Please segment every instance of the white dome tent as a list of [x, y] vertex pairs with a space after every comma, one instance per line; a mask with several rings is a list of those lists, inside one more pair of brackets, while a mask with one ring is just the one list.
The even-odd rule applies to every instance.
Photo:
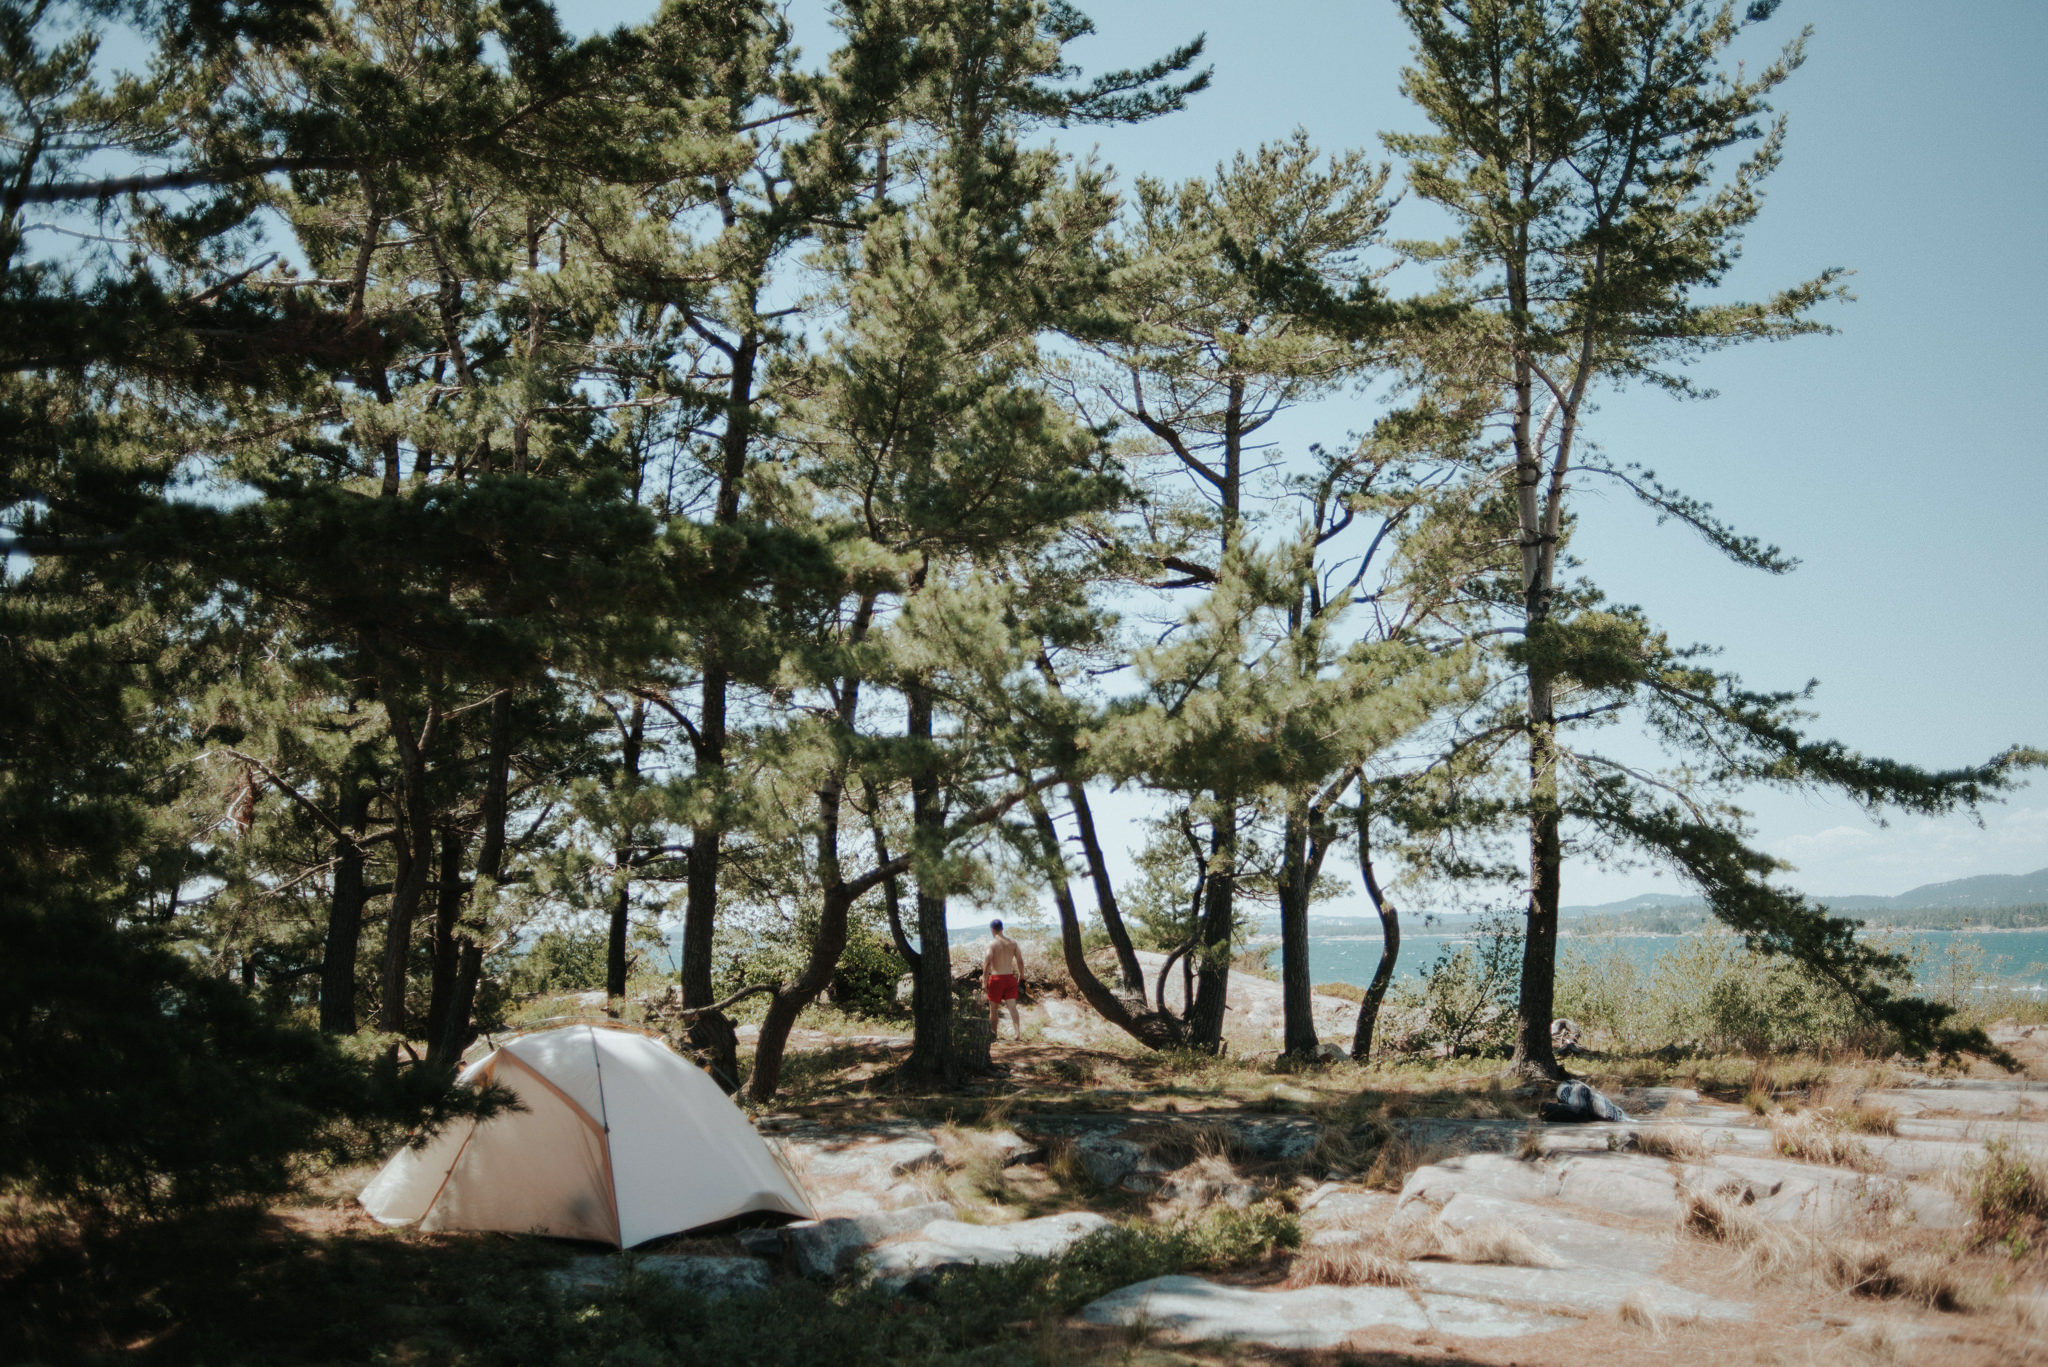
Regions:
[[709, 1076], [654, 1037], [622, 1029], [580, 1024], [512, 1038], [463, 1072], [462, 1084], [499, 1083], [515, 1093], [525, 1108], [482, 1121], [453, 1122], [423, 1148], [399, 1150], [360, 1195], [370, 1215], [388, 1225], [417, 1224], [419, 1229], [533, 1233], [608, 1243], [622, 1248], [756, 1213], [811, 1218], [811, 1205], [775, 1152]]

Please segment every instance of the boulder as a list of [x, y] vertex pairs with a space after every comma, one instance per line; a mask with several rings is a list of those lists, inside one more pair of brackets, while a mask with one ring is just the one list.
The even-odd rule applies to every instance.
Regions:
[[943, 1165], [943, 1155], [929, 1132], [919, 1131], [897, 1137], [860, 1139], [846, 1145], [809, 1147], [806, 1175], [813, 1178], [853, 1178], [865, 1185], [885, 1187], [884, 1177], [900, 1177], [923, 1168]]
[[1146, 1158], [1145, 1150], [1135, 1143], [1101, 1133], [1085, 1133], [1073, 1142], [1073, 1153], [1092, 1181], [1104, 1187], [1116, 1187], [1127, 1177], [1137, 1171]]
[[1212, 1169], [1209, 1165], [1196, 1164], [1169, 1175], [1158, 1186], [1161, 1199], [1197, 1210], [1220, 1204], [1235, 1209], [1245, 1209], [1260, 1199], [1258, 1189], [1248, 1182]]
[[827, 1279], [846, 1268], [861, 1251], [883, 1240], [917, 1231], [952, 1214], [952, 1207], [942, 1201], [894, 1210], [787, 1226], [783, 1231], [785, 1249], [795, 1269], [807, 1277]]
[[769, 1264], [752, 1257], [726, 1258], [684, 1255], [658, 1255], [638, 1256], [613, 1254], [577, 1257], [566, 1267], [548, 1272], [548, 1281], [566, 1296], [583, 1297], [609, 1290], [629, 1277], [658, 1280], [712, 1299], [764, 1293], [770, 1288]]
[[1237, 1121], [1235, 1127], [1245, 1151], [1250, 1156], [1266, 1160], [1290, 1160], [1305, 1156], [1315, 1148], [1319, 1132], [1316, 1121], [1303, 1117], [1284, 1117], [1270, 1119]]
[[1597, 1121], [1624, 1123], [1630, 1118], [1621, 1108], [1603, 1094], [1582, 1082], [1571, 1081], [1559, 1084], [1556, 1100], [1542, 1105], [1539, 1109], [1539, 1117], [1547, 1121], [1570, 1123]]
[[1687, 1188], [1731, 1197], [1765, 1221], [1799, 1226], [1815, 1232], [1841, 1229], [1876, 1220], [1917, 1224], [1928, 1229], [1949, 1230], [1965, 1228], [1972, 1219], [1966, 1207], [1947, 1193], [1923, 1183], [1775, 1159], [1745, 1156], [1720, 1158], [1712, 1165], [1687, 1165], [1680, 1178]]

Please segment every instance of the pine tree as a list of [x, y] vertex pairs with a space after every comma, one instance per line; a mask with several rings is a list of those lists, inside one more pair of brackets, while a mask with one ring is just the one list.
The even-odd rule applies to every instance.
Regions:
[[[1705, 5], [1688, 0], [1401, 0], [1417, 49], [1403, 84], [1433, 128], [1388, 140], [1408, 161], [1410, 185], [1453, 217], [1456, 235], [1421, 252], [1470, 311], [1438, 334], [1436, 384], [1460, 405], [1485, 392], [1511, 435], [1501, 451], [1481, 455], [1515, 505], [1520, 559], [1498, 590], [1502, 626], [1517, 639], [1505, 656], [1520, 696], [1470, 726], [1459, 741], [1460, 766], [1472, 779], [1446, 788], [1478, 820], [1506, 811], [1526, 824], [1529, 892], [1516, 1064], [1539, 1075], [1560, 1077], [1550, 1040], [1560, 878], [1569, 828], [1665, 859], [1699, 887], [1718, 916], [1755, 946], [1794, 956], [1919, 1048], [1945, 1040], [1942, 1009], [1894, 995], [1906, 975], [1899, 960], [1855, 941], [1853, 926], [1764, 881], [1777, 863], [1748, 845], [1740, 816], [1721, 795], [1750, 782], [1838, 790], [1867, 806], [1931, 812], [1974, 806], [2007, 784], [2017, 753], [1974, 767], [1933, 774], [1809, 739], [1798, 728], [1800, 694], [1753, 692], [1672, 645], [1637, 612], [1608, 606], [1592, 586], [1561, 574], [1573, 486], [1588, 475], [1617, 482], [1742, 564], [1777, 573], [1792, 567], [1780, 552], [1726, 528], [1704, 503], [1667, 488], [1649, 470], [1603, 463], [1582, 435], [1590, 397], [1602, 387], [1641, 382], [1698, 398], [1682, 366], [1720, 347], [1824, 332], [1816, 310], [1842, 294], [1842, 273], [1832, 269], [1755, 303], [1713, 297], [1762, 207], [1761, 184], [1781, 160], [1786, 124], [1769, 118], [1768, 98], [1803, 59], [1803, 35], [1753, 75], [1723, 68], [1722, 54], [1744, 26], [1768, 20], [1775, 3]], [[1654, 777], [1569, 742], [1569, 732], [1633, 710], [1687, 768]], [[1506, 781], [1510, 742], [1522, 748], [1520, 780]], [[1748, 154], [1725, 175], [1716, 163], [1748, 143]]]

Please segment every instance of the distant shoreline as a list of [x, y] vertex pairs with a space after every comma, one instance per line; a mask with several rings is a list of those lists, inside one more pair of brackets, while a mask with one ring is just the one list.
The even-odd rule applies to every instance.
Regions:
[[[2011, 927], [1980, 925], [1943, 926], [1910, 926], [1871, 922], [1862, 922], [1865, 931], [1889, 931], [1920, 934], [1963, 934], [1978, 935], [2033, 934], [2048, 932], [2048, 925]], [[1559, 939], [1589, 939], [1681, 938], [1717, 934], [1735, 934], [1711, 927], [1682, 931], [1616, 930], [1580, 931], [1563, 924], [1558, 931]], [[1403, 939], [1425, 936], [1470, 936], [1478, 932], [1477, 925], [1468, 927], [1447, 926], [1403, 927]], [[1340, 934], [1363, 940], [1385, 940], [1383, 934], [1341, 927], [1319, 928], [1311, 924], [1310, 936]], [[1260, 932], [1260, 939], [1278, 938], [1276, 929]]]

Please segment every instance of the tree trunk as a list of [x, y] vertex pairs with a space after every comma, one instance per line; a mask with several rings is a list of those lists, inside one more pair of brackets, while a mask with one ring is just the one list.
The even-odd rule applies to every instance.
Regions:
[[[323, 958], [321, 986], [321, 1029], [330, 1033], [353, 1034], [357, 1027], [355, 978], [365, 900], [363, 853], [353, 839], [337, 841], [334, 882]], [[341, 779], [337, 811], [338, 825], [360, 837], [365, 828], [367, 806], [358, 780], [351, 774]]]
[[[713, 823], [692, 828], [692, 847], [687, 863], [687, 896], [680, 977], [685, 1008], [713, 1004], [712, 961], [722, 850], [722, 826], [714, 819]], [[761, 338], [749, 331], [733, 346], [724, 427], [720, 442], [719, 487], [713, 515], [716, 525], [731, 526], [739, 521], [740, 496], [752, 434], [754, 383]], [[725, 777], [728, 692], [732, 677], [715, 638], [706, 639], [695, 769], [700, 780], [711, 779], [716, 791]], [[722, 799], [722, 790], [713, 792], [714, 804]]]
[[[953, 1045], [954, 1002], [945, 896], [928, 893], [920, 876], [917, 896], [918, 950], [911, 1053], [902, 1070], [904, 1079], [927, 1085], [954, 1086], [960, 1082], [960, 1069]], [[919, 682], [905, 688], [909, 718], [905, 734], [914, 742], [922, 742], [925, 753], [918, 761], [912, 780], [912, 820], [919, 834], [928, 838], [945, 824], [937, 776], [930, 752], [933, 730], [933, 706], [929, 686]]]
[[396, 824], [397, 877], [386, 919], [386, 940], [378, 1028], [390, 1034], [405, 1034], [407, 1023], [405, 1004], [412, 925], [433, 869], [432, 813], [427, 785], [427, 756], [437, 738], [440, 720], [439, 704], [429, 700], [423, 725], [415, 731], [404, 695], [393, 669], [378, 656], [378, 692], [400, 760], [400, 819]]
[[777, 1090], [788, 1037], [801, 1011], [830, 983], [848, 938], [848, 916], [853, 899], [845, 886], [827, 886], [817, 933], [804, 972], [773, 994], [759, 1034], [748, 1091], [751, 1100], [760, 1105], [772, 1100]]
[[1306, 1062], [1315, 1058], [1318, 1044], [1313, 1015], [1307, 917], [1310, 891], [1316, 874], [1309, 805], [1305, 796], [1290, 799], [1283, 844], [1279, 893], [1282, 948], [1283, 1055]]
[[[901, 879], [891, 875], [883, 884], [887, 919], [894, 947], [913, 977], [913, 988], [920, 957], [918, 950], [911, 945], [903, 926], [901, 910]], [[881, 812], [879, 796], [872, 783], [863, 780], [877, 867], [891, 862]]]
[[404, 1000], [408, 983], [410, 947], [415, 913], [424, 896], [431, 865], [431, 826], [419, 825], [410, 830], [401, 829], [395, 839], [399, 873], [387, 911], [385, 930], [386, 936], [378, 1028], [386, 1033], [405, 1034], [408, 1023]]
[[1218, 803], [1213, 825], [1206, 902], [1198, 943], [1190, 958], [1197, 956], [1195, 994], [1188, 1013], [1189, 1040], [1191, 1047], [1207, 1052], [1218, 1052], [1222, 1041], [1233, 932], [1237, 811], [1234, 803]]
[[1178, 1022], [1160, 1012], [1135, 1015], [1094, 973], [1086, 961], [1080, 924], [1064, 863], [1060, 838], [1050, 815], [1037, 793], [1024, 799], [1040, 841], [1060, 921], [1063, 960], [1085, 1001], [1104, 1019], [1151, 1048], [1164, 1048], [1180, 1041]]
[[[624, 997], [626, 990], [631, 883], [632, 849], [638, 832], [629, 820], [622, 834], [622, 847], [615, 856], [615, 889], [608, 936], [606, 990], [608, 998]], [[622, 740], [621, 780], [618, 786], [629, 800], [638, 786], [644, 732], [646, 704], [644, 699], [634, 697], [630, 706], [630, 718]]]
[[[469, 897], [472, 926], [479, 924], [502, 874], [507, 840], [509, 770], [511, 758], [511, 694], [503, 689], [492, 700], [491, 716], [477, 860]], [[444, 1018], [429, 1039], [430, 1061], [455, 1066], [473, 1036], [471, 1024], [481, 970], [482, 948], [472, 934], [457, 934], [458, 949], [455, 979]]]
[[1124, 993], [1135, 995], [1141, 1006], [1145, 997], [1144, 975], [1117, 901], [1113, 881], [1107, 868], [1083, 784], [1069, 778], [1066, 787], [1079, 830], [1084, 855], [1096, 896], [1098, 914], [1116, 952]]
[[1400, 925], [1396, 908], [1384, 895], [1377, 881], [1370, 853], [1369, 814], [1362, 794], [1358, 834], [1362, 876], [1383, 928], [1383, 948], [1377, 968], [1360, 1006], [1351, 1053], [1353, 1061], [1366, 1062], [1371, 1052], [1378, 1016], [1395, 972], [1400, 946]]
[[441, 1032], [430, 1043], [429, 1063], [459, 1068], [462, 1055], [475, 1035], [471, 1025], [476, 994], [481, 974], [482, 947], [467, 935], [460, 937], [457, 969], [452, 993]]
[[431, 1047], [437, 1047], [445, 1032], [458, 974], [460, 950], [457, 931], [464, 891], [462, 880], [464, 844], [461, 834], [450, 824], [442, 829], [435, 920], [431, 937], [433, 962], [426, 1035]]
[[[687, 894], [680, 974], [684, 1007], [703, 1007], [713, 1004], [712, 960], [722, 852], [722, 829], [716, 822], [692, 827], [692, 845], [686, 862]], [[702, 686], [699, 737], [696, 749], [696, 772], [699, 779], [722, 780], [725, 763], [727, 671], [714, 659], [706, 661]]]
[[[1551, 1030], [1554, 1011], [1555, 967], [1562, 858], [1561, 821], [1558, 809], [1554, 722], [1548, 721], [1548, 682], [1543, 680], [1540, 700], [1532, 695], [1532, 712], [1545, 718], [1531, 729], [1530, 758], [1532, 809], [1530, 817], [1531, 865], [1529, 901], [1519, 995], [1517, 1041], [1513, 1062], [1516, 1072], [1555, 1081], [1569, 1076], [1554, 1057]], [[1531, 694], [1538, 695], [1538, 681], [1531, 679]]]

